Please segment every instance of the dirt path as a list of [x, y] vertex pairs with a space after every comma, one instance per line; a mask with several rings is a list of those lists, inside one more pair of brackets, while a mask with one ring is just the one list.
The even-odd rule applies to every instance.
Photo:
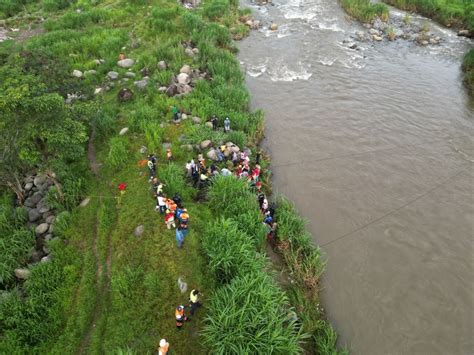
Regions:
[[101, 166], [97, 163], [94, 143], [95, 135], [95, 128], [94, 128], [89, 139], [87, 153], [90, 167], [93, 173], [97, 176], [99, 171], [99, 166]]

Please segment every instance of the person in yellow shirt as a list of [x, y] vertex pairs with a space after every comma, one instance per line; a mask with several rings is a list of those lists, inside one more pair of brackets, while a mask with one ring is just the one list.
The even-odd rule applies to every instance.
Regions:
[[199, 290], [192, 290], [190, 294], [190, 305], [191, 309], [190, 311], [190, 315], [193, 316], [195, 311], [202, 305], [199, 301], [200, 299], [200, 294]]

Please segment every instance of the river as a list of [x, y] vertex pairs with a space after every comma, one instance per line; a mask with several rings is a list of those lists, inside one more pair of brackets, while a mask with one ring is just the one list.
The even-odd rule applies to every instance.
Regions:
[[[421, 47], [407, 41], [357, 43], [358, 49], [349, 49], [346, 41], [357, 31], [365, 30], [360, 24], [349, 21], [336, 0], [278, 0], [271, 6], [260, 7], [244, 2], [266, 26], [239, 43], [239, 59], [245, 71], [253, 108], [263, 108], [266, 114], [266, 133], [265, 148], [271, 154], [274, 190], [287, 196], [307, 220], [315, 242], [321, 246], [328, 260], [323, 286], [322, 299], [329, 318], [340, 335], [339, 343], [346, 346], [355, 354], [474, 354], [473, 312], [474, 278], [474, 169], [474, 104], [469, 99], [461, 82], [460, 60], [472, 42], [430, 22], [431, 31], [442, 37], [442, 45]], [[266, 30], [272, 20], [280, 27], [277, 31]], [[403, 16], [403, 12], [393, 11], [393, 16]], [[425, 21], [418, 16], [413, 21]]]

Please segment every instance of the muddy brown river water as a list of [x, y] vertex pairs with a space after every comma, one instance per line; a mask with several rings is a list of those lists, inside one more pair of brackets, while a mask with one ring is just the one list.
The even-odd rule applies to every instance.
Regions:
[[[241, 64], [246, 73], [254, 108], [263, 108], [266, 113], [266, 148], [273, 157], [272, 169], [275, 190], [288, 196], [308, 222], [314, 241], [321, 246], [329, 261], [323, 281], [323, 303], [330, 319], [340, 335], [340, 345], [346, 344], [354, 354], [474, 354], [474, 243], [474, 107], [461, 83], [460, 61], [463, 53], [474, 43], [430, 22], [431, 31], [444, 39], [441, 45], [421, 47], [407, 41], [360, 43], [350, 37], [357, 31], [364, 30], [358, 23], [349, 23], [336, 0], [278, 0], [273, 6], [261, 7], [246, 3], [266, 27], [273, 21], [279, 25], [278, 31], [268, 31], [265, 27], [239, 43]], [[354, 50], [347, 47], [353, 41], [359, 47]], [[392, 16], [405, 16], [402, 12], [392, 11]], [[413, 21], [423, 22], [427, 20], [417, 17]]]

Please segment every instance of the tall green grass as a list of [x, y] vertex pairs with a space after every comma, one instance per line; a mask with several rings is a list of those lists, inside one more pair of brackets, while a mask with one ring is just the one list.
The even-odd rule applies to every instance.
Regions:
[[358, 20], [364, 22], [371, 22], [378, 16], [384, 21], [388, 20], [389, 11], [387, 7], [383, 4], [377, 3], [373, 3], [369, 0], [340, 0], [342, 6], [347, 13]]
[[471, 96], [474, 96], [474, 49], [471, 49], [464, 57], [462, 67], [463, 72], [464, 70], [464, 82], [466, 85]]

